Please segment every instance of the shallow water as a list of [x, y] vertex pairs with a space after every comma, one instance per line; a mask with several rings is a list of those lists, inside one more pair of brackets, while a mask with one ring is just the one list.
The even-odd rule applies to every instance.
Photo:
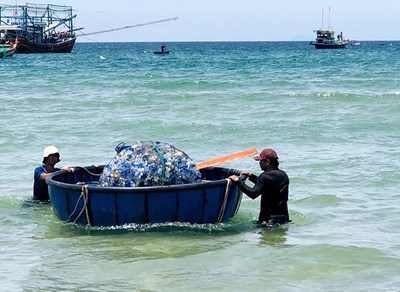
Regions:
[[[152, 55], [160, 44], [148, 43], [77, 43], [72, 54], [15, 55], [0, 62], [3, 74], [0, 113], [1, 188], [0, 193], [0, 280], [4, 291], [159, 291], [185, 290], [234, 291], [248, 290], [299, 291], [309, 290], [348, 291], [394, 291], [399, 287], [398, 272], [400, 268], [399, 216], [400, 122], [400, 42], [365, 42], [359, 47], [349, 47], [343, 50], [316, 50], [305, 42], [256, 42], [252, 43], [170, 43], [168, 56]], [[194, 160], [199, 162], [248, 148], [275, 147], [281, 160], [281, 166], [291, 177], [289, 208], [292, 224], [280, 229], [257, 228], [251, 222], [258, 214], [259, 201], [244, 197], [238, 213], [229, 223], [212, 225], [169, 224], [120, 226], [112, 228], [87, 228], [61, 222], [55, 217], [49, 204], [26, 204], [32, 193], [33, 169], [40, 164], [43, 147], [54, 144], [62, 151], [60, 166], [106, 164], [113, 158], [115, 146], [120, 142], [134, 143], [139, 140], [154, 140], [167, 142], [184, 151]], [[258, 165], [249, 157], [224, 165], [258, 172]]]

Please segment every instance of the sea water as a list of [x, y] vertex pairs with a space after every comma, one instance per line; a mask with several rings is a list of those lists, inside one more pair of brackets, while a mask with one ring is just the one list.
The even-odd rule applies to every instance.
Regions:
[[[400, 191], [400, 42], [364, 42], [360, 46], [337, 50], [316, 50], [306, 42], [221, 42], [217, 43], [168, 43], [169, 55], [153, 55], [160, 43], [77, 43], [71, 54], [45, 54], [17, 55], [0, 61], [2, 76], [0, 99], [0, 291], [196, 291], [396, 291], [400, 285]], [[291, 180], [289, 200], [291, 224], [279, 229], [257, 228], [251, 221], [258, 216], [259, 201], [244, 197], [237, 215], [230, 221], [222, 224], [198, 225], [169, 223], [165, 224], [116, 226], [111, 228], [77, 226], [61, 222], [54, 214], [49, 204], [29, 204], [32, 190], [34, 168], [41, 164], [43, 149], [49, 145], [57, 145], [61, 154], [60, 166], [107, 164], [115, 155], [114, 147], [121, 142], [132, 144], [138, 141], [156, 141], [167, 142], [184, 151], [197, 163], [249, 148], [274, 148]], [[260, 172], [258, 164], [249, 157], [227, 163], [226, 167]]]

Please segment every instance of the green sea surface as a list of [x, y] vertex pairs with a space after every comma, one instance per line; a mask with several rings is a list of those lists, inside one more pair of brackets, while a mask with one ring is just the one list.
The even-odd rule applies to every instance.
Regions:
[[[360, 46], [337, 50], [316, 50], [306, 42], [222, 42], [218, 43], [168, 43], [170, 55], [153, 55], [159, 43], [76, 43], [72, 54], [45, 54], [17, 55], [0, 61], [2, 84], [0, 96], [0, 277], [0, 291], [360, 291], [396, 291], [400, 285], [398, 274], [400, 270], [400, 146], [400, 42], [364, 42]], [[114, 147], [122, 141], [131, 144], [141, 140], [151, 140], [167, 142], [184, 151], [195, 161], [199, 162], [253, 147], [259, 150], [270, 146], [277, 151], [283, 168], [291, 179], [289, 201], [291, 225], [279, 229], [257, 228], [251, 221], [258, 216], [259, 201], [244, 196], [238, 213], [231, 221], [221, 224], [194, 225], [172, 223], [149, 225], [130, 225], [107, 228], [78, 226], [62, 222], [55, 216], [49, 204], [27, 204], [32, 195], [33, 169], [41, 163], [43, 148], [55, 144], [62, 154], [59, 166], [76, 165], [107, 164], [115, 155]], [[223, 166], [259, 172], [258, 162], [244, 157]]]

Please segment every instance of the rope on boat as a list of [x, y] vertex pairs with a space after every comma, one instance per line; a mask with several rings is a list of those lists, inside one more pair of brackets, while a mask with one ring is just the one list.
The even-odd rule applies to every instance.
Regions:
[[130, 25], [125, 26], [116, 28], [99, 31], [88, 33], [83, 33], [80, 35], [85, 36], [86, 36], [104, 33], [122, 30], [132, 28], [138, 27], [155, 24], [165, 22], [178, 20], [178, 17], [173, 17], [171, 18], [163, 19], [140, 24]]
[[[86, 167], [78, 166], [74, 166], [74, 168], [80, 168], [84, 170], [89, 174], [93, 176], [99, 176], [103, 175], [101, 173], [99, 174], [93, 173], [89, 171]], [[97, 165], [93, 165], [97, 167], [99, 166]]]
[[224, 197], [223, 201], [219, 214], [217, 221], [217, 223], [220, 223], [222, 221], [225, 211], [228, 195], [230, 187], [232, 183], [232, 181], [231, 180], [227, 178], [226, 180], [227, 182]]
[[92, 225], [91, 224], [87, 207], [89, 199], [88, 185], [83, 185], [82, 188], [81, 194], [76, 203], [75, 207], [73, 211], [69, 216], [68, 222], [69, 221], [71, 221], [71, 218], [77, 209], [79, 203], [82, 197], [84, 201], [84, 204], [82, 209], [78, 215], [74, 220], [73, 223], [76, 223], [83, 213], [85, 210], [87, 222], [88, 225]]

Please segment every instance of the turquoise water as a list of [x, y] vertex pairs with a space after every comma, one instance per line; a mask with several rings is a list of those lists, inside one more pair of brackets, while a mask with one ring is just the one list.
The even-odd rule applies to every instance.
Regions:
[[[246, 43], [171, 43], [167, 45], [171, 53], [166, 56], [153, 55], [151, 51], [159, 49], [159, 43], [77, 43], [72, 54], [15, 55], [11, 58], [1, 60], [2, 86], [0, 97], [0, 149], [1, 153], [0, 194], [0, 291], [280, 291], [396, 291], [400, 285], [398, 274], [400, 270], [400, 192], [400, 42], [365, 42], [359, 47], [349, 47], [343, 50], [316, 50], [306, 42], [252, 42]], [[212, 225], [167, 224], [108, 228], [85, 228], [59, 222], [48, 204], [31, 205], [24, 203], [32, 195], [33, 169], [40, 164], [43, 147], [55, 144], [61, 151], [60, 166], [106, 164], [113, 158], [115, 146], [120, 142], [133, 143], [139, 140], [154, 140], [167, 142], [184, 151], [195, 161], [199, 162], [249, 148], [275, 147], [281, 159], [281, 166], [291, 178], [289, 206], [292, 225], [279, 229], [258, 229], [251, 222], [258, 214], [259, 201], [244, 197], [238, 213], [229, 223]], [[259, 171], [258, 166], [250, 157], [225, 164], [229, 167]]]

